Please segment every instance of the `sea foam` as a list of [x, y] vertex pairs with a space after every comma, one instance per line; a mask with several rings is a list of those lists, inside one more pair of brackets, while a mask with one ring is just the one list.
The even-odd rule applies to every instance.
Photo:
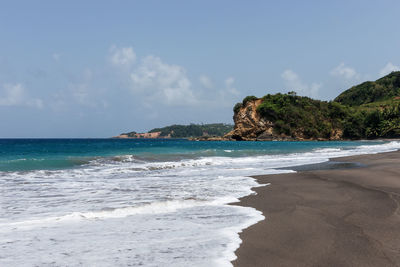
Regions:
[[[2, 248], [0, 266], [46, 266], [59, 265], [74, 266], [79, 265], [102, 266], [231, 266], [230, 262], [236, 258], [234, 252], [241, 243], [238, 235], [242, 230], [263, 219], [264, 215], [252, 208], [226, 205], [254, 192], [250, 188], [261, 186], [250, 175], [285, 173], [294, 171], [279, 168], [325, 162], [330, 158], [393, 151], [400, 149], [400, 141], [350, 147], [321, 147], [302, 152], [229, 157], [216, 156], [177, 160], [149, 161], [130, 155], [120, 156], [118, 160], [98, 158], [79, 168], [20, 172], [0, 172], [1, 198], [2, 206], [0, 224], [0, 244]], [[233, 150], [225, 154], [235, 154]]]

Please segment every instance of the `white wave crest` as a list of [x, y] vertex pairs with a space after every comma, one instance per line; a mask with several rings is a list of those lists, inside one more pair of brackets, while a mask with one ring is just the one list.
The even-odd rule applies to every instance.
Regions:
[[175, 212], [180, 209], [190, 208], [200, 206], [211, 206], [222, 205], [233, 202], [238, 201], [238, 199], [233, 197], [224, 197], [212, 201], [188, 199], [186, 200], [175, 200], [154, 202], [146, 204], [135, 206], [119, 208], [112, 208], [99, 211], [79, 212], [73, 212], [69, 214], [58, 216], [42, 218], [37, 218], [23, 221], [6, 223], [0, 224], [0, 230], [26, 230], [51, 224], [60, 223], [66, 223], [84, 220], [97, 220], [117, 218], [122, 218], [134, 215], [143, 214], [158, 214]]

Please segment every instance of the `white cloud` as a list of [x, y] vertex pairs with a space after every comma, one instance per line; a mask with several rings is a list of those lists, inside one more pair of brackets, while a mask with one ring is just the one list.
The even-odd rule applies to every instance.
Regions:
[[35, 98], [29, 98], [31, 99], [26, 99], [26, 105], [30, 107], [39, 108], [39, 109], [43, 108], [43, 101], [41, 99]]
[[37, 108], [41, 108], [43, 107], [43, 103], [41, 99], [35, 98], [30, 98], [27, 94], [25, 89], [23, 85], [19, 83], [15, 84], [5, 84], [2, 86], [3, 96], [4, 97], [0, 97], [0, 106], [25, 106]]
[[110, 58], [111, 62], [114, 66], [125, 67], [130, 67], [136, 60], [136, 55], [132, 47], [127, 47], [117, 48], [116, 46], [112, 46], [110, 49], [111, 54]]
[[293, 71], [289, 69], [283, 72], [281, 76], [284, 80], [285, 84], [288, 88], [286, 88], [290, 91], [296, 91], [299, 95], [303, 95], [315, 98], [318, 97], [319, 89], [321, 88], [321, 84], [317, 83], [313, 83], [310, 85], [307, 84], [302, 81], [298, 74]]
[[55, 61], [59, 61], [61, 57], [61, 55], [57, 53], [53, 53], [52, 57]]
[[228, 77], [227, 79], [226, 77], [225, 83], [226, 87], [230, 87], [234, 84], [235, 80], [233, 77]]
[[[149, 55], [140, 59], [136, 64], [122, 70], [117, 68], [122, 79], [122, 83], [127, 83], [137, 101], [140, 102], [140, 106], [148, 110], [154, 110], [161, 105], [175, 107], [180, 106], [203, 107], [210, 107], [219, 106], [227, 104], [230, 106], [236, 101], [240, 93], [235, 87], [235, 78], [229, 77], [223, 81], [223, 85], [217, 89], [215, 84], [208, 76], [204, 75], [199, 76], [195, 84], [191, 80], [188, 76], [184, 67], [175, 64], [171, 64], [164, 61], [159, 57], [153, 55]], [[112, 62], [113, 67], [119, 67], [119, 65]], [[110, 53], [115, 54], [115, 47], [114, 50]]]
[[341, 63], [330, 72], [333, 76], [341, 77], [347, 80], [358, 80], [360, 79], [360, 75], [357, 73], [355, 69], [347, 66], [343, 63]]
[[210, 107], [228, 108], [228, 109], [234, 105], [240, 98], [240, 92], [236, 89], [235, 84], [235, 78], [233, 77], [227, 77], [223, 82], [224, 87], [223, 85], [220, 89], [217, 89], [210, 91], [205, 94], [204, 93], [203, 101], [203, 105], [206, 105]]
[[0, 98], [0, 106], [12, 106], [19, 105], [24, 102], [25, 94], [24, 89], [22, 85], [20, 84], [4, 84], [3, 87], [3, 91], [5, 92], [5, 96], [2, 98]]
[[384, 68], [380, 70], [379, 74], [380, 76], [381, 77], [386, 75], [394, 71], [400, 71], [400, 67], [395, 65], [390, 62], [388, 62]]
[[77, 82], [69, 84], [69, 89], [72, 96], [75, 101], [80, 105], [94, 108], [99, 106], [106, 107], [108, 106], [108, 102], [102, 99], [103, 90], [93, 87], [93, 77], [94, 75], [91, 69], [86, 69], [82, 72], [81, 76]]
[[139, 66], [131, 72], [130, 77], [133, 92], [142, 94], [150, 100], [153, 101], [157, 100], [168, 105], [190, 105], [196, 103], [197, 101], [192, 90], [190, 81], [186, 74], [185, 69], [181, 66], [164, 63], [159, 57], [152, 56], [148, 56], [144, 58]]
[[87, 83], [80, 83], [78, 84], [70, 84], [69, 88], [70, 88], [71, 91], [74, 98], [79, 104], [87, 106], [96, 106], [95, 103], [92, 102], [89, 93], [90, 89]]
[[234, 83], [235, 81], [234, 77], [229, 77], [225, 80], [225, 84], [227, 92], [234, 95], [239, 95], [239, 91], [234, 87]]
[[202, 86], [208, 89], [210, 89], [214, 87], [213, 83], [209, 77], [205, 75], [201, 75], [199, 78], [199, 80]]

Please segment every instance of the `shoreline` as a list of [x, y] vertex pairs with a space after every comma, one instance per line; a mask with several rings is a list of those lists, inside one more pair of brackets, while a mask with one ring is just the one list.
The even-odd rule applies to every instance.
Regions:
[[271, 185], [253, 188], [256, 194], [243, 197], [235, 205], [255, 208], [263, 213], [265, 219], [245, 229], [240, 233], [241, 245], [235, 252], [237, 259], [232, 262], [234, 266], [400, 266], [400, 151], [361, 155], [330, 159], [329, 162], [344, 163], [343, 168], [328, 168], [320, 167], [304, 169], [294, 173], [254, 176], [258, 183]]

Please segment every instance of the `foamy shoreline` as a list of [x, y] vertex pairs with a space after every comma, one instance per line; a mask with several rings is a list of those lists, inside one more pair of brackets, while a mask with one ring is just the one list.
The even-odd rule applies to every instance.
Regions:
[[[379, 244], [389, 244], [377, 249], [375, 253], [387, 255], [387, 259], [382, 259], [369, 253], [370, 245], [352, 236], [351, 228], [345, 228], [345, 234], [333, 233], [327, 237], [326, 230], [334, 222], [327, 221], [319, 215], [328, 216], [339, 213], [358, 212], [358, 206], [346, 201], [346, 205], [340, 206], [345, 194], [340, 190], [331, 189], [330, 184], [351, 185], [343, 190], [348, 194], [356, 194], [360, 189], [353, 189], [354, 185], [369, 188], [361, 196], [367, 209], [362, 215], [369, 218], [388, 208], [383, 203], [390, 203], [396, 191], [400, 191], [400, 151], [395, 151], [334, 158], [330, 161], [359, 162], [367, 166], [352, 169], [303, 171], [293, 174], [263, 175], [255, 177], [259, 183], [271, 182], [271, 186], [255, 188], [257, 194], [242, 198], [236, 205], [253, 207], [262, 212], [268, 219], [259, 222], [244, 230], [240, 235], [243, 242], [239, 249], [235, 252], [238, 257], [233, 263], [234, 266], [262, 266], [267, 263], [273, 266], [290, 266], [331, 265], [335, 262], [342, 266], [351, 266], [358, 265], [368, 266], [373, 262], [372, 266], [396, 266], [400, 261], [400, 257], [394, 253], [392, 245], [400, 236], [400, 229], [394, 229], [390, 226], [397, 220], [397, 226], [400, 221], [394, 210], [389, 208], [390, 219], [385, 220], [381, 230], [393, 237], [382, 237], [380, 233], [373, 233], [376, 224], [381, 224], [382, 217], [378, 216], [373, 223], [366, 223], [362, 220], [353, 223], [361, 228], [368, 235], [372, 234]], [[348, 251], [338, 250], [337, 246], [329, 245], [332, 237], [343, 247], [347, 247], [347, 243], [355, 240], [355, 247], [364, 248], [361, 259], [353, 249], [349, 247]], [[380, 204], [372, 204], [376, 199], [369, 190], [377, 187], [386, 189], [376, 189], [377, 194], [383, 190], [388, 198]], [[303, 211], [299, 213], [290, 211], [292, 205]], [[337, 203], [338, 207], [328, 208], [328, 202]], [[382, 185], [377, 177], [384, 179], [386, 184]], [[299, 200], [294, 196], [302, 196]], [[397, 241], [397, 251], [400, 247]]]
[[[5, 257], [0, 262], [5, 265], [48, 265], [50, 261], [62, 264], [74, 265], [81, 261], [89, 265], [108, 266], [112, 263], [118, 266], [125, 266], [125, 260], [134, 257], [140, 259], [143, 265], [163, 265], [186, 266], [189, 262], [196, 266], [230, 266], [235, 256], [234, 252], [242, 242], [238, 235], [242, 230], [265, 220], [261, 212], [253, 208], [234, 206], [229, 204], [254, 193], [255, 188], [264, 186], [248, 175], [291, 173], [290, 168], [282, 169], [284, 167], [326, 162], [329, 158], [380, 151], [386, 151], [400, 147], [400, 143], [373, 143], [365, 142], [360, 145], [349, 143], [337, 143], [338, 147], [321, 143], [320, 147], [312, 147], [320, 143], [302, 145], [311, 148], [304, 152], [304, 148], [291, 153], [263, 154], [251, 154], [252, 150], [243, 150], [251, 155], [238, 157], [227, 156], [237, 153], [233, 147], [223, 147], [218, 151], [209, 149], [200, 151], [200, 155], [219, 154], [226, 156], [204, 156], [173, 161], [148, 161], [132, 156], [120, 156], [117, 161], [113, 158], [99, 158], [77, 168], [57, 170], [45, 170], [1, 173], [4, 188], [11, 186], [2, 197], [10, 199], [7, 209], [11, 215], [0, 221], [0, 234], [5, 243], [1, 243]], [[274, 142], [273, 146], [283, 147], [290, 152], [292, 144], [278, 144]], [[29, 207], [23, 212], [13, 212], [14, 208]], [[106, 245], [110, 243], [119, 243], [118, 247]], [[15, 200], [13, 192], [21, 195]], [[96, 249], [84, 250], [89, 245]], [[27, 255], [24, 259], [17, 255]]]

